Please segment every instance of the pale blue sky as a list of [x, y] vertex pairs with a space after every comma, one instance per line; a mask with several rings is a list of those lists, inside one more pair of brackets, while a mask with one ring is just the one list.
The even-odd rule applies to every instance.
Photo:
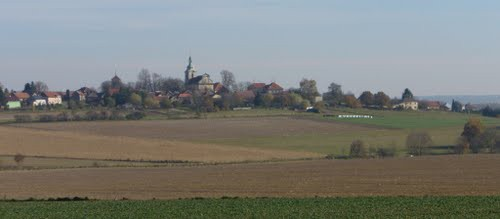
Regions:
[[230, 0], [191, 1], [187, 0], [89, 0], [81, 1], [59, 0], [1, 0], [0, 5], [0, 82], [12, 89], [21, 89], [25, 81], [42, 80], [55, 90], [76, 89], [82, 86], [98, 86], [100, 82], [112, 77], [116, 65], [120, 76], [127, 81], [135, 80], [140, 69], [144, 67], [167, 76], [182, 77], [188, 55], [192, 54], [195, 66], [202, 73], [209, 73], [217, 80], [222, 69], [233, 70], [238, 80], [267, 82], [275, 81], [286, 87], [297, 86], [302, 77], [317, 79], [320, 91], [326, 91], [329, 82], [341, 83], [345, 91], [351, 91], [357, 94], [364, 90], [383, 90], [392, 96], [398, 95], [407, 86], [417, 95], [448, 94], [500, 94], [500, 1], [496, 0], [364, 0], [320, 0], [316, 1]]

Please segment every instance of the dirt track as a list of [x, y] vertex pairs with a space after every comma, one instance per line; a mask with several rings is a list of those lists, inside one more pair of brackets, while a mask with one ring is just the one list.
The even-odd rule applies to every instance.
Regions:
[[190, 167], [153, 168], [114, 168], [25, 171], [12, 171], [0, 172], [0, 196], [8, 198], [38, 198], [80, 196], [102, 199], [120, 199], [124, 197], [132, 199], [147, 199], [158, 198], [163, 199], [193, 197], [219, 197], [223, 196], [258, 197], [300, 197], [323, 196], [345, 196], [398, 195], [411, 196], [434, 195], [500, 195], [500, 155], [478, 155], [476, 156], [454, 156], [375, 160], [335, 160], [303, 161], [278, 163], [242, 164]]

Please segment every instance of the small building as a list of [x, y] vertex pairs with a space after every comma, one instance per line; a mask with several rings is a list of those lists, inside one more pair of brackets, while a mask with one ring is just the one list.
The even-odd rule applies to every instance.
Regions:
[[269, 93], [274, 95], [281, 94], [282, 94], [284, 90], [281, 86], [274, 82], [271, 83], [267, 85], [264, 83], [254, 83], [250, 85], [247, 89], [248, 90], [253, 91], [255, 95], [260, 94]]
[[247, 89], [247, 90], [252, 91], [253, 91], [255, 95], [256, 94], [264, 93], [265, 91], [266, 84], [264, 83], [252, 83]]
[[442, 105], [439, 101], [426, 101], [425, 103], [427, 111], [428, 110], [440, 110]]
[[13, 96], [23, 103], [27, 103], [28, 99], [30, 98], [30, 94], [29, 94], [25, 92], [15, 92], [10, 96]]
[[270, 84], [265, 86], [265, 93], [270, 93], [274, 95], [278, 94], [282, 94], [284, 90], [281, 86], [274, 82], [273, 82]]
[[419, 107], [418, 101], [412, 100], [405, 100], [398, 104], [396, 104], [392, 107], [395, 109], [412, 110], [418, 110], [418, 105]]
[[21, 102], [18, 98], [14, 96], [9, 96], [11, 97], [6, 98], [6, 107], [9, 109], [17, 109], [22, 107]]
[[214, 93], [219, 95], [226, 94], [230, 92], [230, 90], [221, 83], [217, 82], [218, 83], [214, 83], [214, 87], [213, 89]]
[[28, 100], [28, 103], [33, 106], [43, 106], [47, 105], [47, 101], [45, 97], [40, 96], [36, 95], [31, 96]]
[[62, 104], [62, 97], [60, 93], [58, 92], [42, 92], [41, 96], [45, 98], [48, 105], [58, 105]]

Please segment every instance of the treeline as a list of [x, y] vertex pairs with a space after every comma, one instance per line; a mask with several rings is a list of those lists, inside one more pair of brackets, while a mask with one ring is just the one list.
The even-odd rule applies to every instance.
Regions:
[[482, 111], [482, 115], [485, 116], [490, 117], [494, 117], [499, 118], [500, 116], [500, 109], [494, 109], [489, 106], [486, 106]]
[[87, 121], [110, 120], [138, 120], [142, 119], [145, 115], [144, 113], [139, 111], [128, 112], [123, 112], [115, 110], [92, 110], [85, 113], [68, 112], [64, 112], [57, 114], [45, 114], [34, 116], [27, 114], [15, 115], [14, 119], [16, 123], [46, 122], [53, 122], [76, 121]]

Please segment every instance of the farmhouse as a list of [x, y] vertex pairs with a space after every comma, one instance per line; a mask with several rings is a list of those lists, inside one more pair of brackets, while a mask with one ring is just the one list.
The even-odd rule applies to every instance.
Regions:
[[26, 103], [30, 97], [30, 94], [29, 94], [25, 92], [15, 92], [11, 95], [15, 97], [20, 101], [22, 102], [20, 103]]
[[411, 110], [418, 110], [418, 106], [419, 106], [418, 102], [414, 100], [405, 100], [400, 103], [393, 106], [394, 109], [398, 109]]
[[62, 104], [62, 95], [60, 93], [56, 92], [42, 92], [41, 96], [45, 98], [48, 105], [57, 105]]
[[282, 94], [284, 90], [281, 86], [274, 82], [271, 83], [267, 85], [264, 83], [254, 83], [250, 85], [247, 89], [248, 90], [253, 91], [255, 95], [259, 94], [263, 94], [268, 93], [275, 95], [280, 94]]

